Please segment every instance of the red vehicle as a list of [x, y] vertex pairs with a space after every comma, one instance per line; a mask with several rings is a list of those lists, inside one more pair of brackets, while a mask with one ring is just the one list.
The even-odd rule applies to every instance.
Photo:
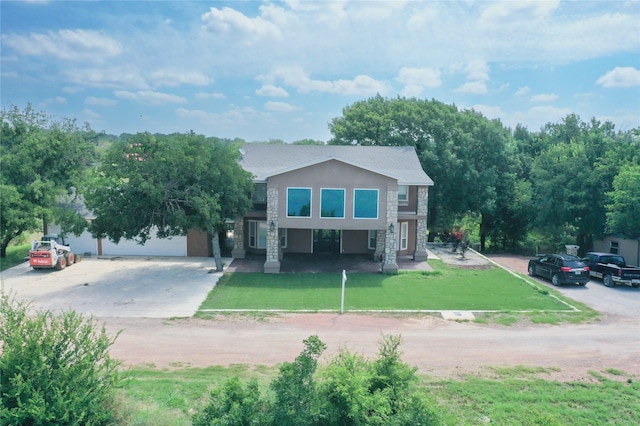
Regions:
[[56, 241], [55, 237], [43, 237], [43, 241], [33, 241], [31, 249], [29, 253], [29, 260], [30, 266], [34, 269], [52, 269], [61, 270], [79, 261], [79, 258], [71, 251], [70, 247], [62, 244]]

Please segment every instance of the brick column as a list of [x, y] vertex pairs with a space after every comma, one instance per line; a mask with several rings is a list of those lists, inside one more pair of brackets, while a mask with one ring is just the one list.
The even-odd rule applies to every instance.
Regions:
[[[393, 274], [398, 272], [397, 257], [397, 252], [398, 232], [400, 232], [397, 221], [398, 209], [398, 192], [396, 188], [395, 190], [387, 190], [387, 194], [386, 215], [387, 219], [385, 231], [385, 239], [384, 258], [382, 266], [382, 273]], [[393, 233], [391, 230], [393, 227]]]
[[428, 200], [428, 186], [422, 186], [418, 187], [417, 204], [417, 215], [418, 217], [416, 227], [416, 248], [413, 256], [413, 260], [419, 262], [427, 260], [427, 222]]
[[246, 254], [244, 246], [244, 221], [242, 217], [235, 219], [234, 224], [234, 246], [231, 254], [233, 258], [244, 259]]
[[[264, 273], [280, 273], [279, 248], [278, 221], [278, 189], [267, 189], [267, 236], [266, 259], [264, 266]], [[273, 230], [271, 224], [273, 223]]]

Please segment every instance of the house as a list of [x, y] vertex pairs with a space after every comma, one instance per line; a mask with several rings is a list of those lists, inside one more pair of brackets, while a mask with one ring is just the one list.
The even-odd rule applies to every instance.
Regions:
[[594, 251], [616, 254], [623, 256], [627, 264], [630, 265], [640, 266], [640, 237], [633, 238], [619, 234], [614, 234], [605, 236], [600, 240], [594, 240], [593, 245]]
[[253, 210], [244, 217], [235, 219], [232, 258], [243, 258], [249, 253], [265, 254], [264, 273], [276, 273], [280, 271], [280, 261], [289, 253], [371, 254], [372, 260], [381, 261], [383, 273], [396, 273], [398, 256], [410, 256], [416, 261], [426, 261], [428, 188], [434, 183], [423, 169], [413, 147], [392, 147], [270, 144], [245, 144], [241, 150], [240, 165], [252, 174], [255, 187], [253, 195]]

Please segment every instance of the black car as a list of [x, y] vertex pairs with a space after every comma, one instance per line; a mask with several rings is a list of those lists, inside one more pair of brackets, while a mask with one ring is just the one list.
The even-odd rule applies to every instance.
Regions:
[[586, 285], [589, 279], [589, 267], [577, 256], [566, 254], [550, 254], [529, 261], [528, 270], [530, 276], [538, 276], [550, 279], [554, 286], [569, 283], [583, 286]]

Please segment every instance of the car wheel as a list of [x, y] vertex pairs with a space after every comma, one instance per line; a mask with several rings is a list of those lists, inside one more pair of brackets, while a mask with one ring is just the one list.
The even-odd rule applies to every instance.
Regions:
[[535, 266], [534, 265], [530, 265], [528, 269], [529, 276], [530, 276], [534, 277], [536, 274]]
[[614, 287], [614, 282], [611, 276], [612, 275], [607, 275], [603, 278], [603, 282], [606, 287]]
[[560, 280], [558, 275], [557, 274], [553, 274], [551, 280], [552, 284], [555, 286], [559, 286], [560, 284]]
[[67, 266], [70, 266], [74, 264], [75, 262], [75, 255], [71, 252], [66, 252], [64, 256], [65, 257], [67, 262]]
[[640, 288], [640, 284], [635, 283], [631, 285], [633, 286], [631, 287], [636, 288]]
[[587, 282], [583, 282], [585, 283], [578, 283], [579, 286], [586, 286]]

